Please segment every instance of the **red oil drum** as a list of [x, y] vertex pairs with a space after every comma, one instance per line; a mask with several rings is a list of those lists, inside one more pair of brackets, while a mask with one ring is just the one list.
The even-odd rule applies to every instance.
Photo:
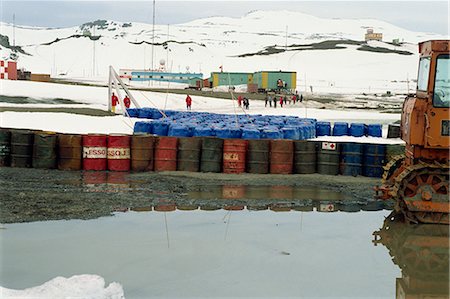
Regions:
[[107, 141], [108, 148], [107, 153], [108, 170], [113, 171], [130, 171], [130, 136], [126, 135], [115, 135], [113, 134], [108, 136]]
[[291, 174], [293, 170], [294, 147], [293, 140], [288, 140], [279, 139], [275, 140], [271, 140], [270, 165], [270, 174]]
[[107, 170], [107, 135], [99, 135], [89, 134], [83, 136], [83, 170]]
[[159, 136], [156, 141], [154, 159], [154, 171], [176, 171], [177, 167], [177, 149], [178, 137], [173, 137]]
[[225, 139], [223, 145], [223, 173], [244, 173], [245, 171], [246, 160], [247, 140], [239, 139]]

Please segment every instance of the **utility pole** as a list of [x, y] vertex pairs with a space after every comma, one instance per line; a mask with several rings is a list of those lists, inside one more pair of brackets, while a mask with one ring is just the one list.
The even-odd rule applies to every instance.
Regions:
[[93, 31], [93, 37], [92, 35], [93, 41], [93, 77], [95, 77], [95, 39], [96, 29], [94, 24]]
[[13, 13], [13, 49], [15, 49], [15, 13]]
[[152, 30], [152, 50], [151, 65], [151, 69], [153, 72], [154, 66], [154, 49], [155, 31], [155, 0], [153, 0], [153, 13]]

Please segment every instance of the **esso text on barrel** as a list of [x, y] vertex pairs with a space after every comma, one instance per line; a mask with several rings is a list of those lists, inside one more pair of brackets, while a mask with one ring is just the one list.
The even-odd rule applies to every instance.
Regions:
[[107, 152], [108, 158], [109, 159], [130, 159], [130, 149], [128, 148], [108, 148], [108, 154]]
[[99, 158], [106, 158], [107, 156], [107, 149], [104, 147], [84, 147], [83, 150], [83, 158], [90, 158], [94, 159]]

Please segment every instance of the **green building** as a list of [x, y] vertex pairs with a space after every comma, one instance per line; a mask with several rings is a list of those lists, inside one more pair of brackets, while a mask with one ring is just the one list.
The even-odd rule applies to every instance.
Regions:
[[211, 75], [210, 80], [212, 84], [211, 88], [212, 87], [223, 86], [233, 86], [247, 84], [252, 83], [253, 74], [251, 73], [228, 72], [212, 72]]
[[274, 90], [278, 89], [278, 81], [280, 80], [284, 82], [283, 88], [290, 90], [296, 89], [296, 72], [278, 71], [262, 71], [253, 73], [253, 83], [258, 85], [258, 90]]

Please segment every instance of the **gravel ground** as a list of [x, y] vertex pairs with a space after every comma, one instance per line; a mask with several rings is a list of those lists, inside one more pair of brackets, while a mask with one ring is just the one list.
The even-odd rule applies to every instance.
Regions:
[[8, 223], [66, 219], [88, 219], [111, 215], [114, 211], [139, 210], [151, 210], [151, 206], [174, 205], [186, 208], [190, 207], [195, 208], [200, 207], [216, 209], [231, 206], [271, 206], [312, 209], [319, 202], [333, 202], [339, 204], [352, 204], [363, 205], [374, 203], [372, 186], [379, 185], [381, 180], [365, 177], [328, 176], [319, 174], [301, 175], [276, 175], [192, 173], [185, 172], [141, 173], [95, 172], [49, 170], [14, 168], [0, 168], [0, 177], [2, 184], [0, 191], [0, 223]]

